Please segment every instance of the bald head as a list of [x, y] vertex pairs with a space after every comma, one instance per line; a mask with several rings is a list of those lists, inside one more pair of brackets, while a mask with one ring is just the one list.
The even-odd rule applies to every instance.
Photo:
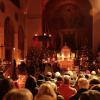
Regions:
[[85, 78], [80, 78], [78, 81], [79, 90], [81, 88], [83, 88], [88, 89], [89, 87], [89, 81]]

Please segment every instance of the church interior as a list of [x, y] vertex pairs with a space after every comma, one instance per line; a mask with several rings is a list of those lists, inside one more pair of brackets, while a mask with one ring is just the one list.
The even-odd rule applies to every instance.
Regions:
[[[27, 62], [32, 60], [34, 62], [35, 55], [38, 59], [45, 61], [44, 60], [48, 62], [48, 61], [52, 62], [51, 58], [52, 59], [55, 58], [55, 61], [60, 62], [58, 61], [63, 59], [63, 60], [71, 58], [71, 53], [72, 55], [73, 60], [78, 59], [80, 64], [81, 60], [80, 60], [84, 55], [92, 63], [95, 58], [99, 59], [100, 53], [99, 55], [100, 49], [100, 27], [99, 29], [100, 21], [100, 6], [99, 8], [100, 1], [98, 0], [1, 0], [0, 3], [0, 56], [1, 62], [3, 61], [7, 63], [7, 62], [11, 62], [14, 58], [16, 60], [17, 64], [18, 64], [23, 61]], [[64, 53], [62, 53], [62, 48], [65, 48]], [[69, 49], [71, 52], [65, 56], [68, 51]]]
[[100, 100], [100, 0], [0, 0], [0, 100]]

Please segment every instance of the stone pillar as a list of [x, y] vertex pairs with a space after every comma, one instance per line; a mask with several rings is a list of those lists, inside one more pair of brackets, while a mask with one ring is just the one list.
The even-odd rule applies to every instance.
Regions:
[[14, 46], [12, 55], [14, 59], [16, 59], [17, 62], [19, 58], [20, 60], [20, 50], [18, 48], [18, 33], [15, 33], [14, 36]]
[[4, 59], [5, 57], [5, 52], [4, 39], [4, 28], [2, 27], [0, 27], [0, 59]]

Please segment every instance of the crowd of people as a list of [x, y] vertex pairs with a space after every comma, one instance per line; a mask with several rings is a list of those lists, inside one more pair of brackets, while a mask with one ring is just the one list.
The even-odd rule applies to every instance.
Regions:
[[[88, 73], [81, 71], [78, 73], [75, 71], [67, 71], [63, 73], [57, 72], [54, 73], [50, 72], [45, 73], [47, 74], [40, 73], [37, 75], [31, 74], [33, 73], [28, 73], [26, 72], [19, 75], [20, 77], [13, 79], [13, 78], [9, 76], [10, 77], [5, 77], [4, 73], [1, 70], [0, 75], [0, 100], [99, 100], [100, 94], [100, 74], [96, 74], [95, 70], [90, 73]], [[24, 81], [23, 82], [23, 83], [20, 82]], [[24, 69], [23, 71], [25, 71]]]
[[[95, 67], [97, 66], [92, 67], [90, 66], [93, 69], [89, 69], [89, 65], [88, 67], [83, 66], [79, 66], [79, 70], [66, 70], [62, 71], [61, 69], [58, 69], [60, 67], [54, 67], [57, 65], [51, 66], [57, 69], [55, 70], [49, 71], [44, 72], [45, 70], [43, 63], [41, 62], [42, 60], [42, 56], [45, 57], [43, 52], [37, 53], [32, 51], [32, 53], [30, 53], [29, 60], [29, 62], [27, 63], [22, 62], [21, 64], [17, 66], [15, 60], [10, 64], [11, 63], [7, 64], [11, 67], [6, 67], [4, 63], [4, 67], [0, 66], [0, 100], [99, 100], [100, 94], [100, 66]], [[100, 60], [96, 61], [95, 62], [99, 63]], [[95, 63], [92, 64], [96, 65]], [[46, 65], [45, 67], [47, 67]]]

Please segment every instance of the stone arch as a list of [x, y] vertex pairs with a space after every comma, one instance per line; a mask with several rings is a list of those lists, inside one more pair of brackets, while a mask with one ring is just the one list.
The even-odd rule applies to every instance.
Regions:
[[21, 58], [25, 57], [24, 56], [24, 31], [22, 25], [19, 25], [18, 34], [18, 48], [21, 52]]
[[[81, 49], [82, 47], [82, 46], [86, 45], [90, 48], [92, 48], [92, 32], [93, 18], [90, 14], [90, 12], [92, 8], [91, 4], [90, 4], [89, 0], [50, 0], [46, 5], [44, 10], [43, 13], [43, 32], [47, 32], [52, 34], [52, 45], [54, 45], [54, 49], [58, 49], [62, 47], [65, 43], [66, 41], [68, 45], [71, 49], [77, 50], [75, 49]], [[58, 45], [56, 40], [60, 41], [56, 38], [59, 36], [60, 36], [60, 40], [61, 42], [58, 47], [57, 45]], [[69, 40], [71, 41], [68, 41]]]
[[5, 59], [9, 61], [11, 61], [13, 56], [14, 40], [14, 35], [15, 31], [13, 21], [9, 18], [11, 17], [6, 17], [4, 24], [4, 38], [5, 52]]

